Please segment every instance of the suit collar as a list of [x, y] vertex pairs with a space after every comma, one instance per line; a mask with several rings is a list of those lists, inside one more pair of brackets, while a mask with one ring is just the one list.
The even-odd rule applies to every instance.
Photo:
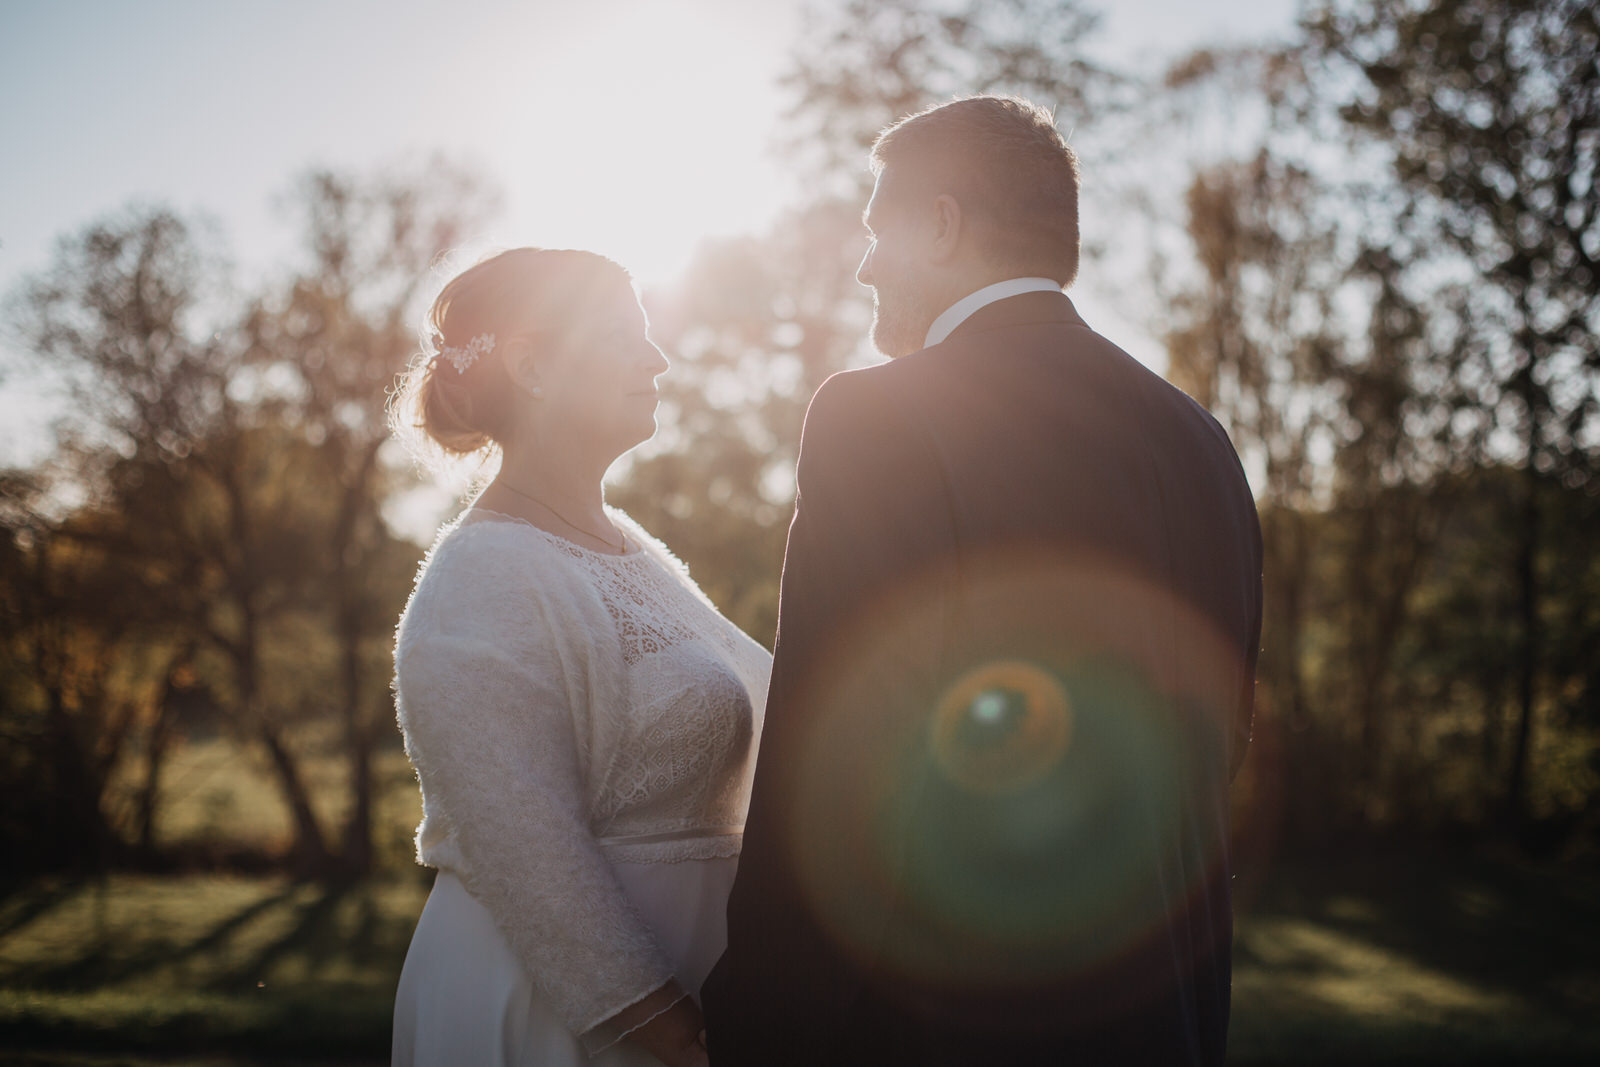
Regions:
[[980, 332], [1001, 327], [1056, 323], [1087, 328], [1087, 324], [1078, 313], [1070, 298], [1063, 291], [1029, 292], [995, 301], [975, 311], [953, 330], [946, 342], [963, 339]]
[[927, 331], [923, 347], [931, 347], [945, 339], [964, 321], [983, 307], [1005, 298], [1035, 291], [1060, 291], [1060, 285], [1052, 279], [1032, 276], [1011, 278], [982, 287], [954, 303], [935, 319]]

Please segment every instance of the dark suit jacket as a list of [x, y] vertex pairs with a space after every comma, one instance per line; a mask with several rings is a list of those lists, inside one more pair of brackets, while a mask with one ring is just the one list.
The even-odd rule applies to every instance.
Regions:
[[714, 1065], [996, 1063], [1221, 1064], [1228, 1018], [1231, 924], [1227, 787], [1248, 743], [1261, 611], [1261, 542], [1253, 500], [1227, 435], [1202, 407], [1085, 326], [1064, 293], [1031, 293], [996, 302], [975, 313], [943, 343], [893, 362], [832, 376], [807, 412], [797, 477], [799, 490], [784, 566], [773, 674], [740, 867], [728, 908], [729, 948], [702, 990]]

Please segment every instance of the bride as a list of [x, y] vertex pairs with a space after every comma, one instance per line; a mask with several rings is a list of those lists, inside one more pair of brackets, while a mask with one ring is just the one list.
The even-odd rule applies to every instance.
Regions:
[[697, 990], [725, 944], [724, 908], [738, 854], [771, 657], [717, 611], [666, 547], [603, 499], [602, 476], [616, 457], [653, 435], [657, 376], [667, 369], [624, 269], [594, 253], [523, 248], [501, 253], [464, 271], [444, 288], [429, 313], [430, 349], [412, 366], [395, 408], [397, 428], [409, 421], [450, 454], [500, 450], [499, 475], [436, 540], [400, 622], [395, 647], [398, 719], [424, 798], [417, 857], [439, 872], [408, 949], [395, 1000], [393, 1064], [690, 1065], [706, 1063]]

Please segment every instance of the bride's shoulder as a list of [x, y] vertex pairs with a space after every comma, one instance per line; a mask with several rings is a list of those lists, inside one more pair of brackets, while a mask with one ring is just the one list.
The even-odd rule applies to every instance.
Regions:
[[441, 527], [419, 568], [419, 580], [438, 575], [459, 571], [479, 572], [489, 570], [520, 571], [530, 551], [537, 548], [539, 542], [524, 535], [509, 522], [485, 520], [469, 509]]
[[547, 539], [531, 535], [528, 527], [502, 520], [483, 519], [468, 512], [443, 526], [419, 566], [407, 610], [412, 615], [424, 607], [454, 615], [464, 606], [480, 617], [492, 617], [509, 612], [525, 616], [533, 602], [569, 598], [574, 581], [582, 582], [562, 553], [552, 548]]

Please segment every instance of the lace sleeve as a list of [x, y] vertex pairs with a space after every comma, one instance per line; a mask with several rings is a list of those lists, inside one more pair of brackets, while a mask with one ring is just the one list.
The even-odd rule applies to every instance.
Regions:
[[397, 686], [406, 741], [426, 799], [435, 804], [465, 863], [460, 875], [472, 895], [488, 910], [538, 988], [549, 997], [573, 1032], [581, 1036], [672, 980], [672, 972], [649, 929], [625, 897], [587, 827], [581, 774], [568, 695], [559, 659], [523, 667], [486, 643], [427, 633], [404, 643], [397, 653]]

